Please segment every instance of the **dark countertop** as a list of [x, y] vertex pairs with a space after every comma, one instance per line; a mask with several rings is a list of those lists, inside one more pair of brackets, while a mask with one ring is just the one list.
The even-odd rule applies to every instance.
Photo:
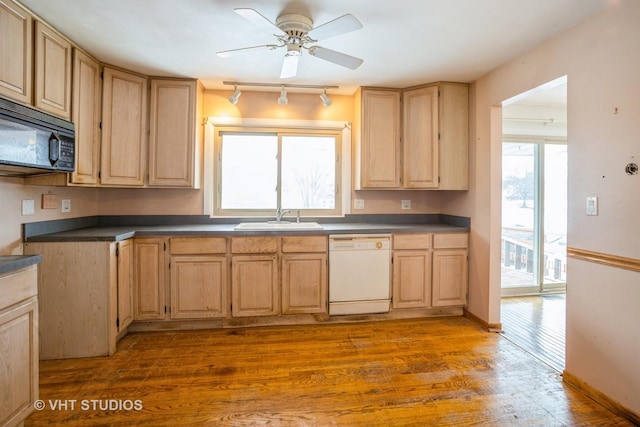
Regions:
[[249, 230], [237, 231], [233, 228], [238, 224], [199, 224], [147, 226], [91, 227], [39, 235], [26, 238], [26, 242], [75, 242], [102, 241], [106, 242], [126, 240], [133, 237], [196, 236], [237, 236], [260, 235], [318, 235], [341, 234], [408, 233], [446, 233], [469, 232], [469, 227], [441, 224], [380, 224], [358, 223], [322, 223], [323, 229], [303, 230], [281, 230], [265, 231]]
[[28, 255], [24, 256], [20, 255], [16, 255], [14, 256], [0, 256], [0, 274], [10, 273], [11, 272], [42, 262], [42, 255]]

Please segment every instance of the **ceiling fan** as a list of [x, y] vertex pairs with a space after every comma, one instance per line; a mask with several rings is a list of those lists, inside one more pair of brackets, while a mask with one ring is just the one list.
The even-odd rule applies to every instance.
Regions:
[[219, 57], [229, 57], [264, 49], [272, 50], [283, 47], [287, 47], [280, 75], [282, 79], [296, 76], [299, 58], [303, 51], [307, 50], [310, 55], [350, 69], [356, 69], [363, 63], [362, 59], [316, 45], [310, 45], [319, 41], [347, 33], [362, 28], [362, 24], [351, 14], [346, 14], [314, 28], [312, 18], [299, 14], [283, 14], [278, 17], [275, 24], [253, 9], [247, 8], [237, 8], [233, 10], [246, 19], [274, 35], [279, 44], [270, 44], [216, 52]]

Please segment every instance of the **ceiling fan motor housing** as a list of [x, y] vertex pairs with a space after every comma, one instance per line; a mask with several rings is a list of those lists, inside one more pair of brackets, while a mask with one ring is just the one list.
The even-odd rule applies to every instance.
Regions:
[[290, 37], [301, 39], [313, 28], [313, 21], [308, 17], [298, 14], [286, 14], [279, 16], [276, 20], [276, 26], [279, 28]]

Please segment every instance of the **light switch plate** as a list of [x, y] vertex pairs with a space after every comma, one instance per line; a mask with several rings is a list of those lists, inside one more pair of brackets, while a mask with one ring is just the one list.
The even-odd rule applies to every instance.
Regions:
[[589, 216], [597, 216], [598, 214], [598, 197], [596, 196], [590, 196], [586, 198], [586, 214]]
[[354, 199], [354, 209], [364, 209], [364, 199]]
[[71, 200], [69, 199], [63, 199], [61, 202], [61, 212], [71, 212]]
[[35, 204], [33, 199], [29, 199], [25, 200], [22, 200], [22, 214], [23, 216], [28, 215], [33, 215], [34, 213], [35, 208]]

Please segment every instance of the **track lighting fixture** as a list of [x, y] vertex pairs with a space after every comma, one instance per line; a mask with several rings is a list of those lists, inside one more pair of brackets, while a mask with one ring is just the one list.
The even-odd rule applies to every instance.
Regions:
[[237, 104], [238, 100], [242, 93], [237, 87], [237, 85], [234, 85], [234, 92], [228, 99], [231, 104]]
[[281, 90], [280, 96], [277, 101], [279, 103], [277, 104], [285, 105], [288, 103], [287, 94], [287, 93], [284, 87], [282, 87]]
[[223, 81], [224, 85], [234, 85], [234, 93], [228, 98], [230, 103], [236, 104], [242, 92], [238, 88], [238, 86], [245, 86], [268, 87], [274, 88], [278, 86], [281, 90], [279, 98], [277, 100], [278, 104], [284, 105], [288, 104], [287, 92], [287, 88], [310, 89], [322, 89], [320, 97], [324, 106], [328, 107], [332, 104], [332, 100], [328, 97], [326, 93], [328, 89], [337, 89], [338, 86], [308, 85], [286, 84], [279, 84], [279, 85], [267, 83], [237, 82]]
[[321, 99], [323, 104], [325, 107], [329, 107], [332, 103], [332, 100], [327, 96], [326, 92], [326, 88], [325, 88], [320, 96]]

